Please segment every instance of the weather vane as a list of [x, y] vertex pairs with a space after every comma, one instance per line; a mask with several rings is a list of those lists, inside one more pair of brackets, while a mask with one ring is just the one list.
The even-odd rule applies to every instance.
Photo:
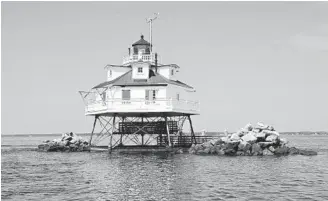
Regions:
[[146, 19], [146, 22], [149, 23], [150, 29], [150, 52], [152, 52], [152, 22], [157, 19], [157, 18], [159, 14], [160, 13], [154, 13], [154, 16]]

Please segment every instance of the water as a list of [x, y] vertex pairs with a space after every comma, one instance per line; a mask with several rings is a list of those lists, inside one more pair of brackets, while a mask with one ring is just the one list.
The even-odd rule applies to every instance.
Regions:
[[1, 174], [1, 200], [141, 200], [328, 200], [328, 136], [320, 135], [304, 136], [300, 135], [286, 136], [293, 145], [302, 148], [312, 149], [319, 152], [317, 156], [293, 156], [277, 157], [271, 156], [235, 157], [201, 156], [185, 154], [171, 155], [165, 155], [151, 154], [147, 155], [135, 154], [123, 155], [117, 154], [109, 155], [105, 152], [83, 153], [47, 153], [35, 151], [36, 144], [45, 139], [52, 139], [59, 136], [48, 136], [2, 137], [1, 161], [2, 165]]

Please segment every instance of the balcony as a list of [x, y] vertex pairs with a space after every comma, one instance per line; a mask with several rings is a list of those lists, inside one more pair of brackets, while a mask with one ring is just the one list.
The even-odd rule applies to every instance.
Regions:
[[174, 112], [190, 114], [199, 114], [199, 103], [195, 101], [182, 100], [166, 99], [147, 100], [143, 99], [133, 99], [129, 100], [115, 99], [111, 99], [106, 101], [96, 101], [88, 103], [85, 108], [85, 115], [91, 115], [107, 113], [133, 113], [156, 112]]
[[[150, 63], [155, 64], [155, 54], [153, 53], [151, 54], [145, 54], [138, 56], [140, 55], [134, 55], [124, 56], [123, 59], [123, 65], [128, 64], [132, 62], [136, 62], [142, 60], [140, 61], [148, 62], [152, 62]], [[158, 63], [160, 63], [160, 58], [158, 54], [157, 57]]]

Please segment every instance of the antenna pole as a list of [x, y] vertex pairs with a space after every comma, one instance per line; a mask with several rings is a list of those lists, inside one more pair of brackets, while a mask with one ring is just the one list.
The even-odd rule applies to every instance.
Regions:
[[147, 23], [149, 23], [150, 29], [149, 27], [150, 31], [150, 53], [152, 53], [152, 22], [157, 19], [157, 18], [159, 14], [160, 13], [154, 13], [154, 17], [153, 18], [149, 18], [147, 19]]

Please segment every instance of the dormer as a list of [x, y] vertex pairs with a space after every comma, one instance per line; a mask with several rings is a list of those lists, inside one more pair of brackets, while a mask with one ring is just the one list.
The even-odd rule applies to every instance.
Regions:
[[124, 74], [130, 70], [131, 70], [131, 67], [127, 66], [113, 65], [108, 65], [104, 68], [107, 70], [107, 81], [110, 81], [115, 79], [119, 77]]
[[149, 77], [150, 63], [139, 61], [141, 62], [134, 62], [132, 65], [132, 79], [137, 80], [147, 80]]
[[157, 72], [166, 78], [172, 80], [177, 80], [176, 74], [177, 74], [178, 71], [179, 73], [179, 66], [174, 64], [169, 64], [171, 65], [166, 65], [158, 66], [157, 68]]

